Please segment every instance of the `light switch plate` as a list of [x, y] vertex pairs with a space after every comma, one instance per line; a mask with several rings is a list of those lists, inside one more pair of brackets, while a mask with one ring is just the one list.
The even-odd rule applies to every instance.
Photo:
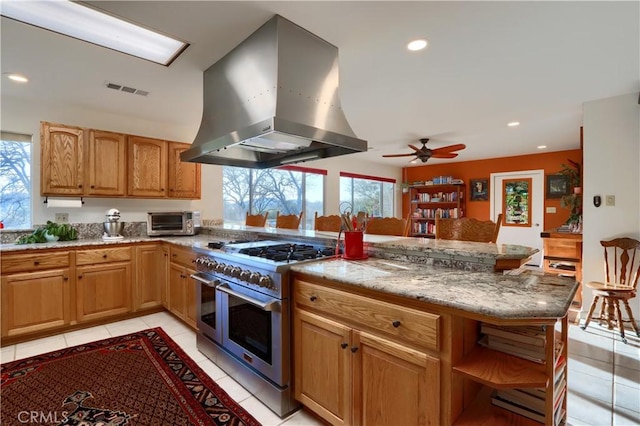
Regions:
[[615, 196], [613, 195], [607, 195], [606, 198], [606, 206], [615, 206]]
[[58, 223], [62, 224], [65, 223], [69, 223], [69, 214], [67, 213], [56, 213], [55, 216], [55, 222]]
[[556, 213], [556, 207], [546, 207], [546, 213]]

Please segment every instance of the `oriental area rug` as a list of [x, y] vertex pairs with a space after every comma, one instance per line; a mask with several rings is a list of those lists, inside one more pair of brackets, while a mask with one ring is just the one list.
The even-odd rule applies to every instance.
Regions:
[[190, 425], [260, 426], [259, 422], [233, 400], [159, 327], [77, 346], [7, 363], [1, 365], [1, 414], [0, 425], [42, 424], [55, 425]]

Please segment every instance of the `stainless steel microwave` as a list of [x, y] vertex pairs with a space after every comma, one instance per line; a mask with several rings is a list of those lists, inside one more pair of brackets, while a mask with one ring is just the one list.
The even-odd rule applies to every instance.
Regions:
[[196, 211], [183, 211], [181, 212], [148, 212], [147, 223], [147, 235], [152, 236], [183, 235], [195, 235], [199, 232], [201, 225], [200, 212]]

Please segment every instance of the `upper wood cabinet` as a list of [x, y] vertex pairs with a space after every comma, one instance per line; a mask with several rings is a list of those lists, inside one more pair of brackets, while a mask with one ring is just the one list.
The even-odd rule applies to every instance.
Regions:
[[180, 153], [191, 146], [188, 144], [130, 135], [120, 133], [42, 122], [41, 127], [41, 195], [158, 198], [200, 199], [201, 193], [201, 164], [180, 162]]
[[124, 196], [126, 192], [126, 135], [118, 133], [108, 132], [97, 130], [90, 130], [89, 135], [88, 164], [87, 170], [88, 180], [88, 186], [85, 193], [89, 195], [114, 196]]
[[82, 128], [58, 125], [53, 123], [41, 122], [41, 195], [55, 195], [82, 196], [84, 192], [84, 160], [83, 156], [85, 132]]
[[190, 144], [172, 142], [168, 143], [169, 163], [168, 175], [169, 189], [168, 196], [172, 198], [182, 198], [199, 199], [201, 196], [201, 165], [197, 163], [183, 162], [180, 158], [180, 154], [184, 151], [190, 148]]
[[167, 141], [135, 136], [130, 136], [128, 146], [128, 196], [162, 198], [166, 196], [167, 192]]

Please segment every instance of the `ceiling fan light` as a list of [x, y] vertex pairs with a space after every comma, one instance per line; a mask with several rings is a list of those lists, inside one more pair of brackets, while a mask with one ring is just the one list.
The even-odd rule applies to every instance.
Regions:
[[509, 127], [516, 127], [520, 125], [520, 122], [516, 121], [512, 121], [514, 122], [510, 122], [506, 125]]

